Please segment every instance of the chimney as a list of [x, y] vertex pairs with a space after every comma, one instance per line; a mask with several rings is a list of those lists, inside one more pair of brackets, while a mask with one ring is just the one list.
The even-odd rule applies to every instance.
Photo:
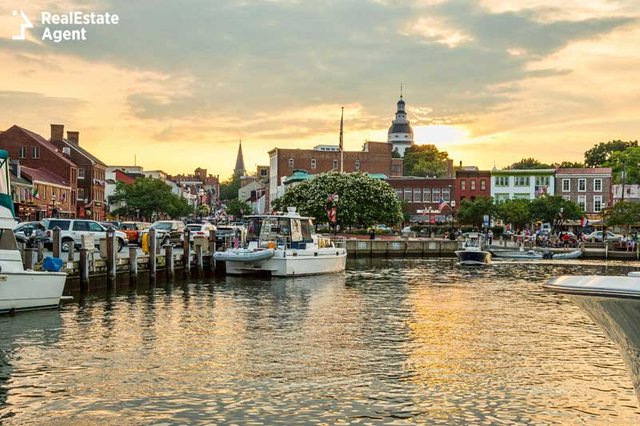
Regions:
[[462, 165], [462, 161], [459, 162], [459, 166], [461, 169]]
[[77, 131], [67, 131], [67, 139], [72, 142], [79, 145], [79, 132]]
[[17, 177], [20, 178], [21, 176], [21, 168], [19, 160], [12, 160], [11, 163], [11, 173]]
[[58, 124], [51, 124], [51, 139], [52, 141], [61, 140], [64, 138], [64, 125]]

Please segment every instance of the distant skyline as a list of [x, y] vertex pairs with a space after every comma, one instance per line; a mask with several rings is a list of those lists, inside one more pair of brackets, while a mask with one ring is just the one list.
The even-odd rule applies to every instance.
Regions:
[[[634, 0], [406, 0], [401, 2], [389, 0], [226, 0], [156, 1], [104, 0], [18, 0], [0, 5], [0, 131], [17, 124], [48, 137], [50, 123], [64, 124], [66, 130], [80, 131], [80, 143], [108, 164], [132, 165], [134, 161], [148, 169], [162, 169], [170, 173], [187, 173], [200, 166], [225, 179], [232, 171], [240, 138], [248, 171], [253, 171], [256, 164], [268, 164], [268, 151], [274, 148], [310, 148], [318, 144], [338, 144], [341, 105], [345, 107], [344, 144], [347, 150], [360, 150], [365, 140], [385, 141], [402, 85], [417, 144], [433, 143], [457, 162], [483, 168], [502, 167], [529, 156], [545, 162], [583, 161], [583, 153], [595, 144], [613, 139], [636, 140], [640, 131], [640, 74], [640, 5]], [[87, 41], [42, 41], [41, 12], [58, 13], [73, 11], [119, 14], [119, 24], [87, 27]], [[35, 27], [27, 30], [27, 40], [12, 40], [22, 21], [13, 11], [23, 9]]]

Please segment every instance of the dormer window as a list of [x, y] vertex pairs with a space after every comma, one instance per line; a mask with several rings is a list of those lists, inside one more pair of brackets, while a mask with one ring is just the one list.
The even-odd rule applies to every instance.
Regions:
[[70, 155], [70, 147], [63, 147], [62, 152], [65, 155]]

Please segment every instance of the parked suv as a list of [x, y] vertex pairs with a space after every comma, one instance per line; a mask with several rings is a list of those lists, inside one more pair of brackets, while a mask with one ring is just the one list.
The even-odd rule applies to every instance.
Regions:
[[190, 223], [185, 226], [190, 229], [190, 243], [193, 243], [195, 237], [204, 237], [208, 238], [211, 230], [216, 230], [216, 228], [213, 224], [209, 223]]
[[156, 229], [156, 240], [159, 240], [161, 245], [169, 243], [175, 246], [181, 244], [183, 237], [185, 225], [182, 221], [168, 220], [161, 220], [153, 223], [150, 228], [140, 231], [141, 242], [144, 234], [148, 233], [151, 228]]
[[126, 222], [122, 222], [119, 229], [124, 232], [127, 236], [129, 243], [134, 243], [141, 244], [141, 231], [148, 229], [152, 224], [144, 222], [138, 222], [128, 221]]
[[[43, 240], [46, 247], [51, 248], [53, 245], [52, 236], [53, 238], [53, 229], [58, 226], [61, 230], [61, 247], [62, 251], [68, 251], [71, 243], [78, 247], [82, 244], [82, 235], [94, 235], [95, 243], [99, 247], [99, 241], [106, 238], [106, 228], [97, 222], [92, 220], [78, 219], [64, 219], [50, 218], [41, 220], [42, 225], [46, 231], [39, 239]], [[120, 231], [115, 231], [117, 249], [118, 253], [128, 242], [126, 235]]]

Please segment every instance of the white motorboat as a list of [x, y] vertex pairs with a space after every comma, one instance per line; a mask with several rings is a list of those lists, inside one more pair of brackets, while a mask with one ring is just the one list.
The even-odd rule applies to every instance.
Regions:
[[346, 249], [342, 247], [336, 247], [332, 241], [321, 237], [314, 233], [314, 227], [312, 218], [300, 216], [294, 208], [289, 208], [287, 214], [252, 216], [248, 217], [247, 242], [244, 247], [228, 249], [223, 252], [218, 252], [214, 255], [216, 260], [225, 261], [226, 273], [230, 275], [263, 274], [274, 276], [293, 276], [343, 272], [346, 264]]
[[454, 251], [461, 265], [483, 265], [491, 263], [491, 253], [482, 249], [482, 245], [481, 238], [479, 233], [469, 233], [467, 238], [465, 240], [463, 247], [465, 249]]
[[618, 346], [630, 373], [638, 397], [640, 400], [640, 273], [632, 272], [625, 276], [564, 276], [554, 279], [543, 285], [545, 289], [565, 294], [591, 317]]
[[560, 252], [556, 253], [548, 251], [528, 250], [490, 250], [493, 257], [515, 259], [554, 259], [558, 260], [565, 259], [575, 259], [582, 256], [581, 250], [576, 250], [565, 252]]
[[0, 313], [4, 313], [25, 310], [45, 309], [58, 307], [63, 292], [67, 274], [60, 272], [38, 272], [24, 269], [21, 256], [12, 230], [16, 224], [14, 213], [13, 201], [11, 197], [8, 165], [9, 156], [7, 151], [0, 150]]

